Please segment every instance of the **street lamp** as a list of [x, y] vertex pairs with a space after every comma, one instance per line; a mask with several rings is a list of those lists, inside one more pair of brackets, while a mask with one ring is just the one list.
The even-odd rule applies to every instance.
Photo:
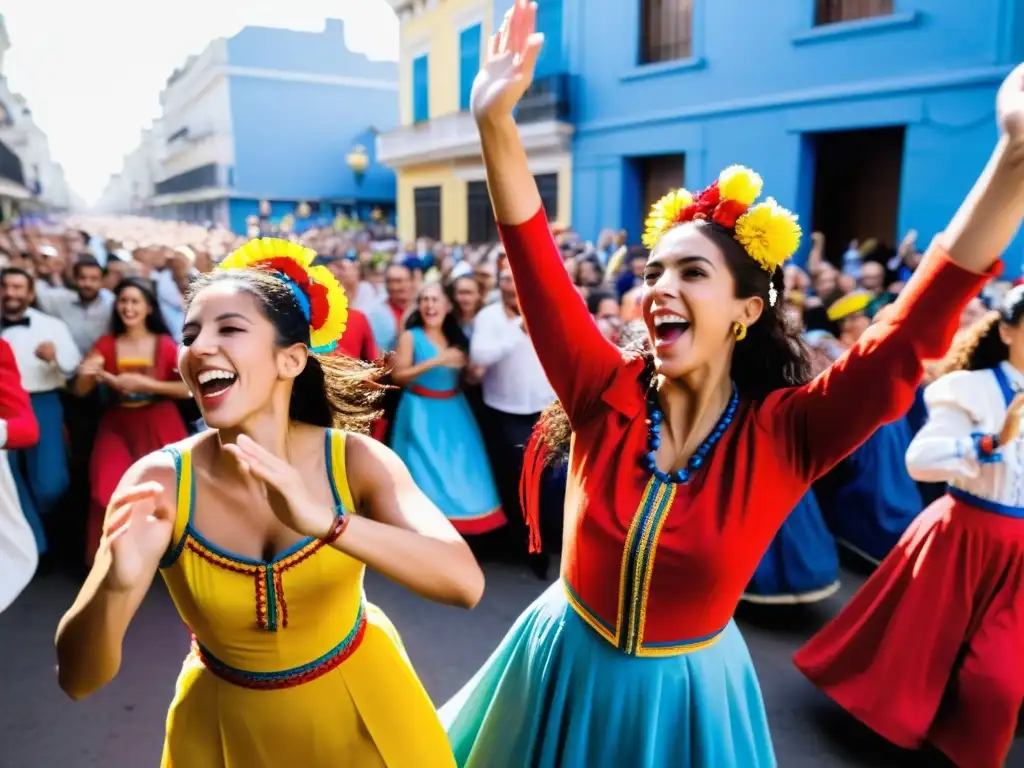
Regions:
[[353, 172], [357, 179], [361, 181], [368, 168], [370, 163], [370, 159], [365, 147], [361, 145], [355, 145], [346, 158], [347, 163], [349, 167]]

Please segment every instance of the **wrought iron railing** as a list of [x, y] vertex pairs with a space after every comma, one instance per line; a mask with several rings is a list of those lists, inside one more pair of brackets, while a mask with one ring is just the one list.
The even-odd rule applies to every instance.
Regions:
[[552, 120], [571, 121], [570, 78], [567, 74], [555, 74], [535, 80], [529, 87], [519, 102], [516, 117], [517, 121], [524, 123]]

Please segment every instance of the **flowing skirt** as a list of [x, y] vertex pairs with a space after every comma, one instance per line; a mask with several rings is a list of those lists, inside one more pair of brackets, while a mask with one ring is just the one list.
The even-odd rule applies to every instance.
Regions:
[[462, 535], [481, 534], [501, 527], [506, 521], [479, 427], [466, 398], [461, 393], [445, 398], [424, 397], [407, 390], [402, 395], [393, 424], [392, 447], [408, 468], [415, 482]]
[[1003, 765], [1013, 739], [1024, 691], [1024, 521], [978, 508], [946, 496], [924, 511], [907, 531], [904, 537], [838, 616], [809, 641], [795, 656], [796, 666], [814, 683], [847, 711], [883, 737], [904, 748], [917, 748], [927, 741], [939, 748], [960, 768], [997, 768]]
[[838, 554], [835, 540], [825, 524], [814, 493], [809, 490], [786, 519], [757, 568], [743, 599], [752, 603], [775, 604], [811, 603], [826, 599], [838, 590]]
[[600, 637], [570, 607], [561, 581], [553, 584], [521, 616], [480, 671], [440, 711], [460, 768], [663, 768], [768, 768], [776, 765], [761, 694], [749, 653], [737, 627], [732, 621], [716, 643], [691, 653], [672, 657], [636, 657], [623, 654]]

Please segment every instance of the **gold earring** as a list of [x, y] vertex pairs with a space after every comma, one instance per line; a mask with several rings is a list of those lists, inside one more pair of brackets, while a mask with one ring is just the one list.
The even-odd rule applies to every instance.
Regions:
[[733, 331], [735, 338], [737, 342], [742, 341], [746, 337], [747, 333], [747, 327], [743, 324], [739, 322], [733, 322]]

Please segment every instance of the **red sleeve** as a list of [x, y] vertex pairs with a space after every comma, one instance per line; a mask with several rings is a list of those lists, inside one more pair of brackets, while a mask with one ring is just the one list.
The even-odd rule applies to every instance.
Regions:
[[96, 342], [89, 355], [100, 355], [104, 361], [104, 368], [109, 374], [116, 375], [118, 372], [116, 354], [115, 336], [109, 334], [100, 337]]
[[159, 340], [157, 368], [158, 378], [163, 381], [177, 381], [180, 377], [177, 362], [178, 347], [173, 338], [167, 335], [162, 335]]
[[543, 207], [531, 219], [518, 226], [498, 225], [515, 282], [521, 310], [542, 367], [574, 426], [584, 419], [587, 409], [597, 402], [617, 369], [624, 364], [621, 352], [603, 336], [588, 311], [582, 298], [569, 276], [553, 238]]
[[25, 449], [33, 446], [39, 441], [39, 428], [28, 393], [22, 388], [20, 373], [12, 349], [6, 341], [0, 339], [0, 419], [6, 420], [7, 430], [7, 441], [3, 447], [9, 449]]
[[785, 443], [781, 448], [788, 461], [807, 482], [821, 476], [871, 436], [882, 425], [899, 419], [910, 409], [923, 376], [923, 361], [942, 358], [951, 346], [963, 308], [1002, 267], [998, 261], [988, 274], [968, 272], [950, 259], [934, 242], [927, 256], [904, 289], [887, 318], [871, 327], [851, 349], [806, 386], [773, 393], [762, 405], [759, 417], [769, 431]]

